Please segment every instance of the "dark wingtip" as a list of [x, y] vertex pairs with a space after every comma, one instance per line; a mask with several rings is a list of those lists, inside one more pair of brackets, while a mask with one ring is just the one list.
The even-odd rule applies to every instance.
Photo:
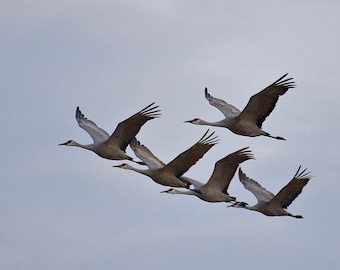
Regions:
[[208, 89], [206, 86], [204, 92], [206, 98], [208, 98], [212, 96], [208, 93]]

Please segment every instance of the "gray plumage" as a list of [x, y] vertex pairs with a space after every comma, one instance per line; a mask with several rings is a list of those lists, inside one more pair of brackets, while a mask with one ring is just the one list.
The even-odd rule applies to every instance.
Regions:
[[262, 125], [266, 118], [273, 110], [280, 96], [286, 93], [291, 88], [295, 87], [294, 81], [293, 83], [291, 78], [284, 79], [288, 75], [286, 74], [260, 92], [252, 96], [242, 112], [234, 106], [220, 99], [212, 97], [208, 92], [207, 88], [205, 88], [205, 96], [209, 103], [221, 111], [226, 118], [217, 122], [210, 122], [197, 118], [185, 122], [191, 123], [197, 125], [207, 125], [227, 128], [234, 133], [240, 135], [253, 137], [258, 136], [265, 136], [281, 140], [285, 140], [284, 138], [277, 136], [273, 136], [262, 129]]
[[132, 157], [128, 156], [126, 153], [126, 149], [128, 145], [137, 134], [146, 122], [160, 116], [158, 106], [154, 106], [154, 102], [140, 111], [118, 124], [111, 136], [104, 130], [100, 128], [92, 121], [84, 117], [78, 106], [77, 108], [75, 117], [78, 123], [79, 127], [83, 128], [93, 139], [93, 143], [85, 145], [78, 143], [73, 139], [58, 145], [75, 146], [92, 151], [102, 158], [113, 160], [129, 160], [133, 161]]

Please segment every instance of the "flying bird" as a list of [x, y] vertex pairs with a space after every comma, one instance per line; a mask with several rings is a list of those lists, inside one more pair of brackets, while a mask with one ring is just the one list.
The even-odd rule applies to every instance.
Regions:
[[149, 177], [155, 182], [162, 185], [166, 186], [177, 187], [181, 187], [188, 188], [191, 183], [181, 176], [186, 172], [213, 146], [218, 143], [217, 135], [213, 137], [214, 131], [209, 135], [207, 130], [200, 140], [187, 150], [180, 154], [174, 159], [169, 163], [165, 165], [159, 162], [159, 165], [150, 165], [146, 160], [142, 160], [149, 165], [149, 169], [141, 169], [135, 168], [125, 163], [112, 167], [116, 167], [124, 169], [131, 170]]
[[251, 150], [247, 147], [230, 154], [216, 162], [213, 172], [210, 178], [206, 184], [196, 181], [191, 181], [195, 188], [185, 191], [178, 190], [172, 188], [163, 192], [171, 194], [181, 194], [192, 195], [196, 196], [201, 199], [208, 202], [228, 202], [237, 200], [235, 197], [229, 195], [227, 191], [230, 183], [240, 163], [241, 163], [249, 159], [254, 159]]
[[259, 183], [249, 178], [242, 172], [241, 168], [239, 168], [239, 178], [241, 182], [247, 190], [254, 194], [257, 199], [258, 203], [253, 206], [248, 206], [248, 204], [244, 202], [236, 202], [228, 207], [242, 208], [246, 209], [260, 212], [265, 215], [270, 216], [289, 216], [297, 218], [304, 218], [300, 215], [294, 215], [285, 210], [302, 191], [303, 188], [308, 182], [311, 179], [310, 172], [306, 172], [307, 168], [300, 172], [301, 166], [300, 166], [291, 181], [284, 187], [275, 195], [261, 186]]
[[226, 118], [217, 122], [210, 122], [197, 118], [185, 122], [191, 123], [197, 125], [207, 125], [227, 128], [235, 134], [246, 136], [253, 137], [262, 135], [280, 140], [286, 140], [279, 136], [273, 136], [262, 129], [262, 125], [266, 118], [273, 110], [280, 96], [286, 93], [291, 88], [295, 88], [295, 83], [291, 81], [292, 78], [285, 79], [288, 73], [258, 93], [252, 96], [245, 108], [241, 111], [232, 105], [220, 99], [212, 97], [208, 92], [207, 88], [205, 88], [205, 96], [209, 103], [221, 111]]
[[126, 154], [126, 149], [128, 145], [140, 130], [143, 125], [148, 121], [152, 119], [160, 117], [160, 110], [158, 110], [158, 106], [154, 106], [154, 102], [140, 111], [118, 124], [111, 136], [104, 130], [100, 128], [92, 121], [84, 117], [78, 106], [77, 108], [75, 117], [78, 123], [79, 127], [83, 128], [93, 139], [93, 143], [85, 145], [78, 143], [73, 139], [58, 145], [74, 146], [83, 148], [92, 151], [102, 158], [113, 160], [127, 160], [134, 161], [133, 158]]

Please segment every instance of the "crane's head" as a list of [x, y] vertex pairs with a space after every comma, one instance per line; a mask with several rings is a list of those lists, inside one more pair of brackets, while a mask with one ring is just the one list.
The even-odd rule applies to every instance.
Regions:
[[237, 201], [232, 204], [226, 207], [244, 208], [246, 208], [248, 205], [248, 203], [244, 202], [239, 202]]
[[72, 146], [76, 146], [78, 144], [73, 140], [68, 140], [67, 142], [59, 144], [60, 145]]
[[202, 124], [201, 123], [201, 119], [198, 118], [194, 118], [194, 119], [186, 121], [183, 122], [186, 123], [190, 123], [198, 125]]

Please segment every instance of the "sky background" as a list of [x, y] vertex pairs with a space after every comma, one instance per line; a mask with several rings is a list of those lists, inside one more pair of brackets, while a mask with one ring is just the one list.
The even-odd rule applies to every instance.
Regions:
[[[339, 165], [339, 140], [340, 1], [167, 1], [15, 1], [1, 1], [0, 22], [1, 139], [0, 240], [0, 269], [28, 269], [166, 269], [339, 269], [340, 184], [337, 169]], [[195, 197], [160, 193], [167, 188], [156, 184], [144, 175], [111, 167], [122, 163], [103, 159], [84, 149], [57, 146], [70, 139], [86, 144], [91, 142], [90, 136], [77, 125], [74, 116], [77, 105], [86, 116], [111, 134], [118, 123], [153, 102], [160, 106], [162, 117], [145, 123], [137, 138], [166, 163], [197, 142], [208, 128], [182, 123], [197, 117], [210, 121], [220, 121], [224, 116], [204, 99], [204, 88], [208, 87], [211, 94], [232, 104], [242, 110], [252, 96], [288, 72], [298, 86], [280, 98], [275, 109], [262, 126], [272, 135], [285, 137], [287, 142], [264, 137], [253, 138], [238, 136], [226, 129], [212, 128], [221, 140], [185, 175], [204, 182], [209, 179], [216, 161], [230, 153], [249, 145], [257, 159], [243, 162], [241, 167], [246, 174], [276, 194], [293, 176], [300, 165], [309, 169], [314, 177], [288, 209], [291, 213], [304, 215], [304, 220], [285, 217], [268, 217], [256, 212], [227, 208], [225, 203], [207, 203]], [[243, 188], [236, 175], [228, 191], [240, 200], [255, 204], [255, 197]]]

